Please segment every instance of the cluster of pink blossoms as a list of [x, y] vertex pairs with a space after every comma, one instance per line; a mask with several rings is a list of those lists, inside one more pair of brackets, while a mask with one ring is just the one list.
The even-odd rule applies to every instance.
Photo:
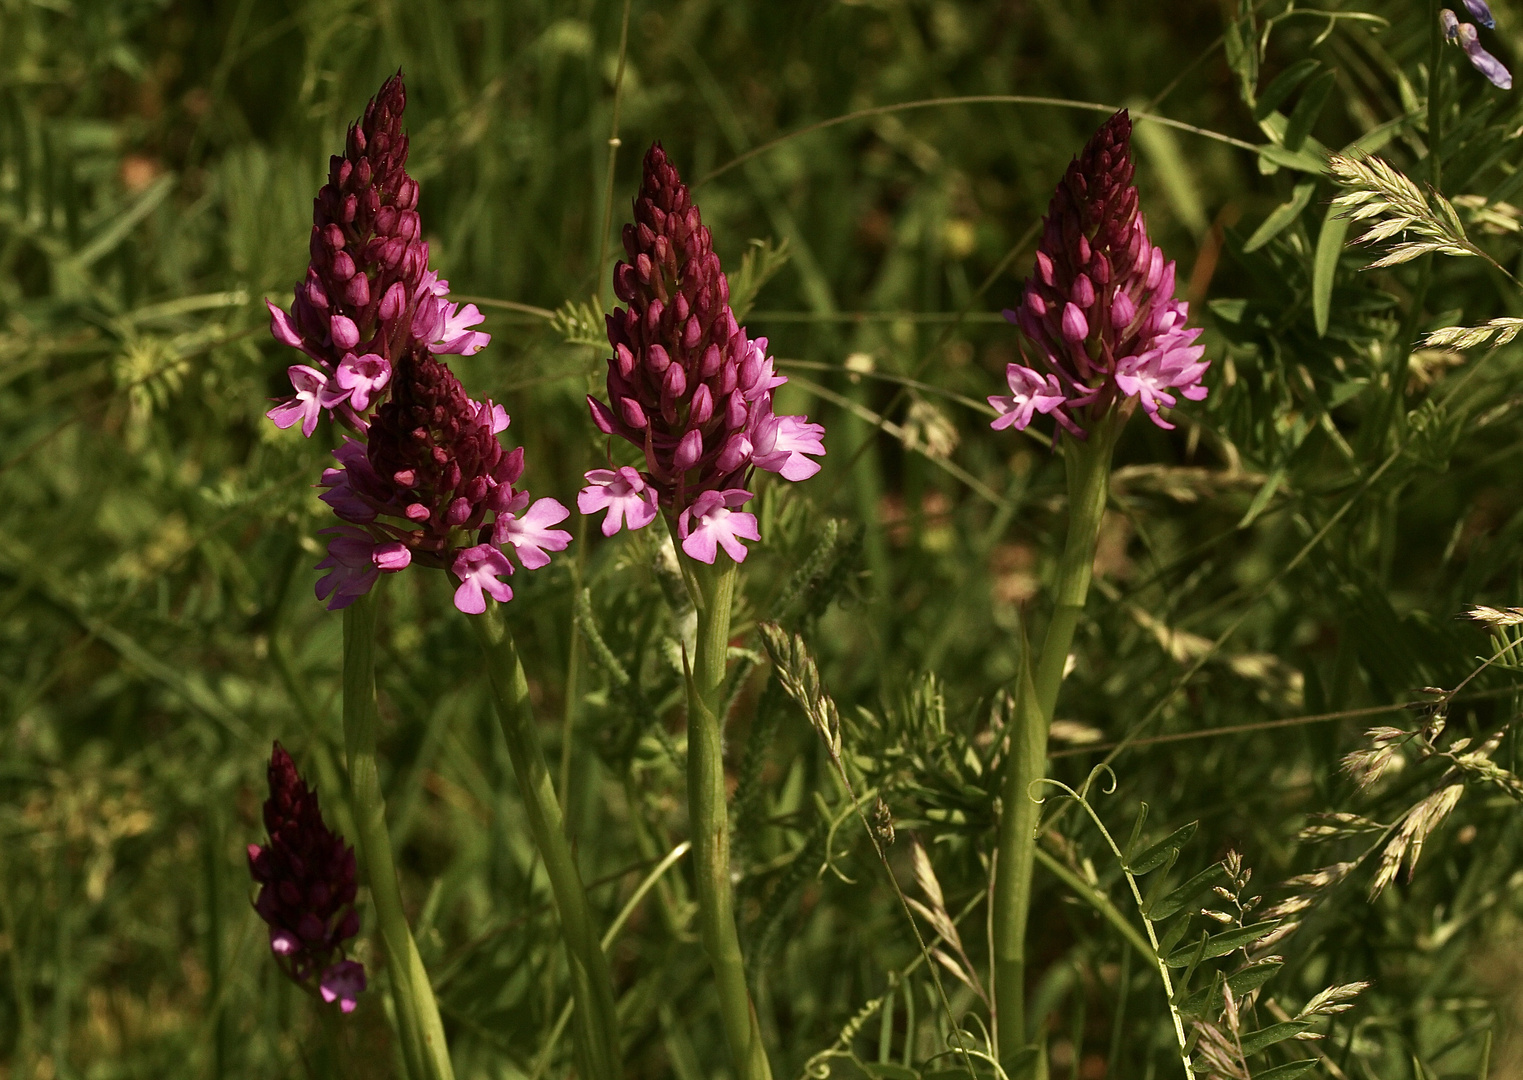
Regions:
[[267, 413], [279, 428], [297, 425], [310, 437], [325, 410], [354, 433], [333, 453], [339, 464], [323, 473], [324, 499], [345, 524], [323, 531], [331, 537], [315, 592], [332, 610], [345, 607], [371, 588], [381, 573], [397, 572], [416, 562], [449, 570], [459, 581], [454, 603], [463, 612], [482, 613], [487, 595], [505, 603], [513, 594], [504, 578], [515, 571], [510, 552], [525, 570], [540, 567], [570, 543], [570, 534], [552, 527], [570, 515], [554, 498], [532, 501], [528, 492], [515, 487], [523, 472], [522, 450], [504, 451], [497, 437], [510, 423], [502, 406], [471, 400], [440, 356], [477, 353], [490, 337], [472, 328], [484, 320], [474, 304], [462, 308], [448, 299], [448, 284], [431, 271], [416, 209], [419, 186], [405, 171], [408, 142], [400, 127], [406, 93], [399, 74], [386, 82], [348, 134], [345, 155], [332, 157], [329, 180], [315, 199], [310, 266], [289, 313], [269, 303], [274, 338], [305, 353], [313, 362], [288, 368], [295, 393]]
[[987, 399], [999, 414], [992, 427], [1024, 429], [1036, 414], [1048, 415], [1077, 438], [1084, 438], [1088, 427], [1114, 407], [1130, 410], [1139, 402], [1152, 421], [1162, 428], [1173, 428], [1158, 410], [1178, 403], [1173, 392], [1193, 401], [1206, 398], [1204, 348], [1193, 343], [1202, 331], [1186, 327], [1187, 303], [1175, 298], [1175, 264], [1150, 242], [1132, 178], [1130, 118], [1124, 109], [1109, 118], [1069, 166], [1050, 202], [1033, 274], [1025, 284], [1020, 308], [1003, 312], [1034, 345], [1040, 368], [1011, 363], [1007, 368], [1008, 394]]
[[616, 309], [606, 319], [613, 356], [608, 360], [607, 403], [588, 397], [593, 421], [603, 433], [622, 437], [643, 451], [645, 470], [629, 466], [591, 470], [577, 503], [584, 515], [606, 510], [601, 532], [609, 537], [623, 527], [640, 529], [665, 512], [687, 556], [712, 565], [721, 547], [736, 563], [747, 557], [743, 541], [760, 539], [755, 516], [738, 509], [754, 496], [747, 487], [752, 470], [759, 467], [795, 482], [813, 475], [821, 467], [810, 455], [824, 455], [823, 427], [802, 416], [773, 414], [773, 391], [788, 380], [775, 373], [765, 337], [749, 338], [729, 307], [728, 283], [688, 189], [658, 143], [645, 155], [641, 186], [633, 204], [634, 223], [625, 225], [622, 238], [628, 261], [619, 261], [614, 272], [615, 295], [629, 307]]

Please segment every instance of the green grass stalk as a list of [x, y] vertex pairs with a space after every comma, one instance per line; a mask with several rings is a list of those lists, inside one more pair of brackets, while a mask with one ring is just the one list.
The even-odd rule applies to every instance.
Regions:
[[453, 1072], [436, 999], [406, 919], [387, 826], [376, 757], [375, 642], [375, 595], [373, 590], [344, 610], [343, 717], [351, 802], [359, 854], [369, 887], [396, 1008], [397, 1026], [409, 1072], [417, 1080], [453, 1080]]
[[679, 554], [697, 612], [696, 654], [688, 674], [688, 798], [702, 938], [713, 968], [722, 1020], [735, 1071], [738, 1080], [771, 1080], [771, 1073], [745, 977], [744, 964], [735, 919], [730, 867], [728, 810], [722, 750], [722, 714], [731, 611], [738, 566], [725, 555], [717, 556], [716, 565], [706, 565]]
[[1086, 601], [1108, 489], [1111, 459], [1125, 416], [1113, 412], [1082, 441], [1064, 438], [1069, 495], [1068, 532], [1054, 587], [1055, 607], [1033, 672], [1027, 643], [1022, 643], [1021, 671], [1004, 780], [994, 900], [994, 975], [998, 1053], [1003, 1064], [1012, 1067], [1026, 1047], [1027, 1025], [1024, 995], [1027, 961], [1026, 941], [1040, 807], [1031, 797], [1030, 787], [1045, 775], [1049, 732], [1074, 635]]
[[564, 829], [562, 814], [536, 728], [526, 676], [513, 639], [499, 606], [493, 603], [483, 615], [468, 619], [481, 644], [503, 734], [538, 849], [551, 884], [570, 970], [575, 1007], [574, 1040], [579, 1073], [593, 1080], [622, 1080], [622, 1065], [611, 973], [594, 924], [583, 881]]

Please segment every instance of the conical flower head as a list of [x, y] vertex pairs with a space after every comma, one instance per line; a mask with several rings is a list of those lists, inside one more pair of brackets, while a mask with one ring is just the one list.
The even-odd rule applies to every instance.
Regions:
[[[750, 339], [730, 309], [728, 284], [699, 211], [659, 142], [644, 157], [641, 186], [633, 204], [634, 221], [623, 228], [626, 259], [614, 268], [614, 293], [628, 308], [616, 308], [606, 319], [613, 356], [608, 360], [607, 403], [588, 397], [593, 420], [604, 433], [625, 438], [643, 451], [645, 470], [594, 470], [579, 502], [585, 514], [608, 508], [604, 534], [616, 531], [621, 520], [639, 528], [664, 509], [685, 541], [692, 521], [707, 521], [710, 515], [688, 513], [704, 493], [721, 493], [724, 507], [739, 506], [752, 468], [774, 471], [791, 480], [805, 479], [820, 467], [807, 456], [823, 454], [823, 428], [800, 416], [774, 416], [771, 392], [787, 380], [774, 375], [765, 338]], [[694, 557], [712, 562], [715, 543], [696, 540]], [[741, 534], [755, 531], [751, 514], [739, 514]]]
[[646, 154], [641, 188], [634, 202], [634, 222], [623, 227], [623, 243], [629, 261], [619, 263], [614, 274], [615, 293], [628, 306], [607, 316], [609, 339], [614, 349], [607, 381], [611, 409], [592, 400], [593, 415], [605, 432], [621, 435], [645, 450], [647, 468], [665, 505], [688, 504], [700, 491], [735, 485], [750, 457], [740, 446], [752, 409], [740, 377], [751, 347], [728, 305], [728, 284], [697, 206], [658, 143]]
[[1186, 329], [1187, 304], [1174, 298], [1175, 267], [1149, 239], [1133, 181], [1130, 116], [1122, 109], [1104, 123], [1069, 166], [1050, 202], [1032, 276], [1026, 281], [1019, 310], [1004, 313], [1029, 337], [1045, 372], [1014, 364], [1007, 373], [1012, 395], [989, 399], [1002, 414], [995, 424], [1024, 428], [1034, 412], [1049, 413], [1074, 434], [1113, 406], [1135, 396], [1156, 423], [1168, 428], [1156, 409], [1175, 404], [1170, 387], [1193, 399], [1204, 398], [1202, 349], [1192, 343], [1201, 331]]
[[447, 301], [448, 284], [428, 269], [428, 246], [421, 238], [417, 182], [407, 174], [408, 137], [401, 129], [407, 94], [400, 73], [388, 79], [348, 131], [344, 154], [331, 157], [328, 181], [315, 197], [307, 278], [297, 286], [290, 314], [266, 300], [275, 339], [304, 352], [317, 365], [294, 365], [288, 370], [298, 394], [269, 412], [279, 427], [301, 422], [304, 434], [310, 435], [323, 409], [338, 410], [355, 425], [384, 393], [397, 359], [419, 342], [435, 352], [474, 352], [487, 343], [487, 335], [468, 330], [483, 319], [473, 304], [462, 310]]
[[247, 851], [251, 875], [261, 887], [254, 908], [270, 928], [271, 951], [284, 972], [298, 983], [315, 985], [327, 1001], [338, 1000], [346, 1013], [354, 1008], [354, 997], [364, 986], [363, 968], [344, 957], [345, 942], [359, 933], [359, 918], [354, 906], [357, 888], [354, 850], [328, 828], [319, 809], [316, 792], [310, 789], [279, 742], [274, 745], [268, 769], [269, 795], [262, 814], [270, 842], [265, 846], [250, 844]]
[[427, 246], [421, 240], [417, 210], [418, 184], [407, 175], [408, 136], [401, 129], [407, 94], [400, 74], [389, 78], [348, 131], [344, 154], [331, 157], [328, 181], [315, 196], [308, 274], [297, 288], [290, 318], [271, 305], [277, 337], [294, 336], [292, 343], [334, 370], [347, 354], [375, 354], [388, 361], [394, 360], [406, 343], [419, 286], [427, 266]]

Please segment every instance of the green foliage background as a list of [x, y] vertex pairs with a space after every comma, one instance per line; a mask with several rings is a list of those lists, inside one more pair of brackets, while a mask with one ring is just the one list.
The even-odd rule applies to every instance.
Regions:
[[[989, 432], [984, 409], [1017, 345], [997, 311], [1014, 301], [1052, 185], [1105, 112], [1045, 103], [946, 103], [865, 117], [790, 139], [708, 180], [735, 156], [811, 124], [882, 104], [971, 95], [1028, 95], [1134, 107], [1239, 141], [1141, 122], [1137, 138], [1143, 207], [1207, 333], [1211, 395], [1168, 433], [1136, 420], [1121, 446], [1090, 608], [1061, 705], [1054, 775], [1077, 786], [1101, 755], [1085, 741], [1142, 738], [1115, 759], [1116, 791], [1091, 799], [1121, 837], [1145, 800], [1151, 837], [1198, 818], [1175, 877], [1239, 851], [1268, 903], [1293, 892], [1275, 883], [1365, 850], [1357, 835], [1320, 848], [1298, 837], [1310, 814], [1345, 810], [1387, 824], [1439, 785], [1445, 762], [1418, 760], [1363, 795], [1337, 769], [1369, 723], [1368, 713], [1156, 743], [1149, 739], [1404, 703], [1422, 686], [1453, 688], [1495, 650], [1464, 610], [1522, 603], [1519, 350], [1408, 353], [1421, 330], [1520, 312], [1515, 285], [1479, 260], [1432, 260], [1366, 274], [1364, 251], [1340, 246], [1315, 148], [1363, 144], [1459, 200], [1473, 239], [1516, 268], [1523, 107], [1432, 42], [1433, 8], [1408, 0], [1368, 6], [1387, 22], [1216, 3], [688, 0], [630, 4], [608, 238], [602, 235], [623, 6], [594, 0], [226, 0], [2, 0], [0, 18], [0, 1076], [59, 1078], [387, 1076], [397, 1067], [380, 991], [344, 1024], [338, 1057], [310, 1005], [270, 963], [242, 854], [255, 841], [270, 739], [291, 747], [345, 830], [338, 710], [339, 621], [312, 598], [319, 530], [331, 521], [311, 488], [335, 436], [277, 432], [262, 416], [292, 359], [268, 338], [263, 296], [285, 304], [305, 265], [310, 200], [347, 123], [398, 66], [408, 77], [412, 164], [435, 267], [488, 311], [492, 347], [455, 365], [471, 392], [507, 403], [534, 492], [572, 504], [580, 473], [604, 457], [582, 399], [600, 384], [604, 352], [565, 337], [544, 314], [601, 295], [644, 147], [659, 138], [688, 178], [732, 274], [754, 238], [788, 246], [745, 323], [791, 363], [787, 405], [825, 422], [830, 456], [815, 480], [761, 496], [764, 545], [746, 563], [741, 633], [768, 616], [804, 632], [843, 716], [852, 765], [897, 820], [893, 865], [910, 892], [909, 835], [924, 842], [979, 967], [1002, 701], [1063, 534], [1063, 464], [1037, 440]], [[414, 928], [438, 989], [462, 1078], [567, 1074], [570, 1046], [548, 1038], [568, 995], [553, 922], [472, 643], [441, 576], [412, 571], [386, 584], [382, 618], [383, 778]], [[852, 821], [813, 731], [756, 665], [739, 685], [731, 724], [743, 936], [777, 1073], [795, 1076], [867, 1002], [896, 987], [831, 1075], [911, 1076], [946, 1068], [946, 1024], [923, 968], [901, 980], [917, 949], [870, 848]], [[1317, 1047], [1351, 1078], [1470, 1076], [1520, 1065], [1519, 812], [1505, 785], [1480, 778], [1429, 840], [1420, 870], [1368, 901], [1369, 863], [1315, 898], [1253, 1014], [1259, 1027], [1333, 983], [1374, 983]], [[512, 607], [588, 881], [605, 925], [651, 865], [682, 838], [679, 619], [652, 537], [592, 534], [573, 557], [515, 579]], [[1147, 1078], [1179, 1070], [1158, 978], [1073, 888], [1038, 868], [1034, 1002], [1058, 1074]], [[723, 1052], [680, 868], [635, 913], [612, 953], [635, 1076], [722, 1076]], [[1450, 734], [1507, 733], [1491, 760], [1512, 769], [1516, 704], [1505, 662], [1475, 680], [1449, 711]], [[1117, 866], [1079, 814], [1064, 813], [1047, 839], [1051, 856], [1131, 910]], [[1273, 107], [1253, 111], [1276, 76], [1309, 57], [1322, 66]], [[1523, 23], [1503, 0], [1488, 48], [1509, 58]], [[1433, 57], [1444, 71], [1434, 123], [1426, 111]], [[1294, 1041], [1277, 1046], [1264, 1068], [1311, 1052]], [[945, 973], [958, 1016], [977, 998]], [[575, 574], [589, 590], [577, 636]]]

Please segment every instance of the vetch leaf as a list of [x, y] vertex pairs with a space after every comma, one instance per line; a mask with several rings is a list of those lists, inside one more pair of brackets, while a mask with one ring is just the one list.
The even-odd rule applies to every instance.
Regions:
[[1171, 852], [1179, 849], [1193, 836], [1198, 826], [1198, 821], [1193, 821], [1181, 827], [1167, 837], [1139, 853], [1135, 858], [1128, 856], [1124, 863], [1125, 870], [1135, 875], [1145, 874], [1162, 865], [1168, 858]]
[[[1283, 967], [1283, 960], [1268, 960], [1248, 967], [1228, 977], [1225, 981], [1235, 997], [1239, 998], [1263, 985]], [[1203, 988], [1184, 999], [1179, 1006], [1181, 1013], [1193, 1016], [1207, 1016], [1215, 1014], [1224, 1006], [1224, 996], [1219, 985]]]
[[1314, 1026], [1308, 1021], [1288, 1021], [1270, 1026], [1242, 1036], [1241, 1043], [1243, 1053], [1245, 1057], [1284, 1040], [1292, 1038]]
[[1303, 148], [1294, 152], [1271, 142], [1257, 147], [1260, 157], [1275, 166], [1285, 167], [1308, 173], [1323, 174], [1327, 172], [1327, 160]]
[[1273, 80], [1260, 96], [1254, 110], [1254, 120], [1262, 121], [1285, 101], [1303, 81], [1317, 71], [1322, 65], [1315, 59], [1307, 58], [1290, 65]]
[[1254, 232], [1245, 244], [1243, 249], [1245, 253], [1252, 252], [1263, 246], [1296, 220], [1310, 202], [1316, 187], [1315, 181], [1306, 181], [1294, 186], [1292, 197], [1273, 211]]
[[[1268, 920], [1210, 936], [1200, 959], [1210, 959], [1222, 956], [1253, 943], [1264, 936], [1278, 924], [1279, 920]], [[1199, 946], [1193, 945], [1175, 951], [1166, 960], [1170, 967], [1184, 967], [1192, 962]]]
[[1300, 150], [1325, 104], [1334, 85], [1336, 76], [1329, 70], [1316, 77], [1303, 92], [1288, 119], [1284, 135], [1284, 148], [1293, 152]]

